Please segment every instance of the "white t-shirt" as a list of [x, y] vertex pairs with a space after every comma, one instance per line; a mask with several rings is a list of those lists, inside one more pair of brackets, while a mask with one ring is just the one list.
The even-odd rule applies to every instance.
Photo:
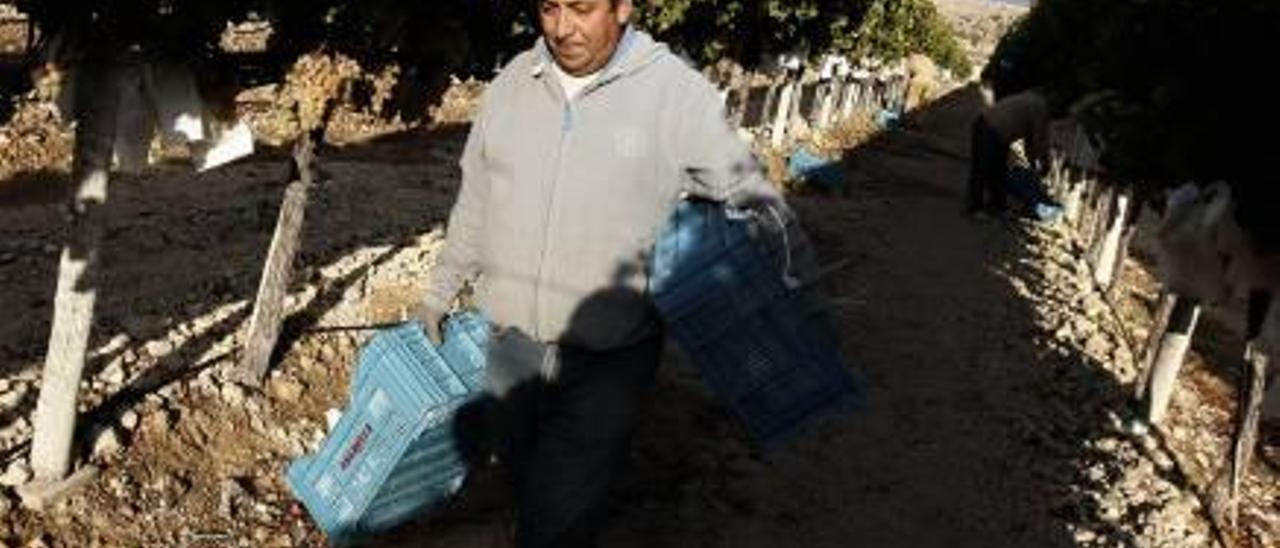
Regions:
[[556, 63], [552, 62], [551, 64], [555, 74], [560, 82], [566, 98], [571, 100], [577, 96], [583, 89], [596, 80], [601, 71], [597, 71], [593, 73], [583, 76], [574, 76], [567, 73], [560, 68]]

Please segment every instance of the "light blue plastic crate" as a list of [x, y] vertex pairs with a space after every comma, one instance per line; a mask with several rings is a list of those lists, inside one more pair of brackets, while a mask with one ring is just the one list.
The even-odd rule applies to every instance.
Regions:
[[828, 159], [819, 156], [810, 151], [807, 147], [800, 146], [788, 157], [787, 174], [789, 178], [806, 181], [811, 184], [830, 190], [837, 190], [844, 185], [844, 175], [840, 158]]
[[482, 391], [485, 350], [488, 338], [488, 322], [478, 313], [457, 314], [446, 321], [445, 342], [439, 349], [433, 347], [416, 324], [407, 324], [381, 331], [362, 349], [351, 386], [351, 403], [316, 455], [296, 459], [287, 470], [288, 485], [332, 541], [340, 543], [367, 533], [383, 531], [415, 517], [457, 492], [465, 478], [466, 468], [455, 442], [454, 413]]
[[713, 391], [731, 407], [753, 438], [764, 444], [786, 438], [810, 418], [822, 411], [851, 404], [858, 393], [855, 382], [840, 358], [836, 341], [825, 320], [802, 293], [789, 289], [783, 282], [779, 261], [771, 260], [751, 238], [746, 219], [730, 218], [723, 205], [706, 202], [682, 202], [673, 214], [655, 248], [650, 289], [658, 309], [674, 338], [680, 343]]

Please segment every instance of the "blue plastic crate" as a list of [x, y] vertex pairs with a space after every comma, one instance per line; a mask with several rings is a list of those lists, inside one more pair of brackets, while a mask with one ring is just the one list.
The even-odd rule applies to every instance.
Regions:
[[802, 180], [814, 185], [830, 190], [838, 190], [844, 185], [844, 175], [840, 158], [829, 159], [818, 156], [802, 145], [789, 156], [787, 166], [787, 174], [789, 178]]
[[748, 220], [730, 217], [720, 203], [684, 202], [678, 205], [655, 248], [650, 289], [661, 317], [715, 393], [727, 402], [755, 440], [765, 443], [785, 438], [816, 413], [852, 403], [857, 391], [854, 380], [840, 358], [835, 339], [825, 321], [803, 294], [784, 285], [778, 261], [771, 260], [749, 236]]
[[1022, 202], [1028, 214], [1040, 221], [1054, 223], [1066, 213], [1061, 205], [1053, 201], [1046, 191], [1043, 181], [1036, 171], [1025, 165], [1019, 165], [1009, 169], [1007, 187], [1012, 195]]
[[445, 341], [439, 349], [433, 347], [417, 325], [407, 324], [381, 331], [362, 349], [351, 386], [351, 403], [316, 455], [300, 458], [290, 464], [287, 474], [289, 486], [331, 540], [341, 542], [365, 533], [387, 530], [416, 516], [457, 492], [466, 476], [466, 467], [455, 441], [454, 414], [462, 406], [478, 397], [483, 388], [484, 360], [489, 331], [487, 321], [477, 313], [465, 313], [451, 317], [445, 324]]

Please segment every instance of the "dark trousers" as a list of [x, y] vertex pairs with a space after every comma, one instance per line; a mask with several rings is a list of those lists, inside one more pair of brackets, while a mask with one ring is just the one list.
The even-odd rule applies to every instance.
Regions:
[[1007, 209], [1007, 167], [1009, 147], [1010, 143], [1004, 141], [989, 125], [984, 118], [980, 117], [972, 124], [971, 141], [971, 154], [968, 205], [970, 211], [986, 210], [1001, 211]]
[[549, 547], [570, 548], [595, 546], [606, 513], [606, 501], [610, 486], [625, 463], [636, 424], [651, 394], [662, 346], [661, 336], [625, 348], [602, 352], [560, 347], [558, 371], [551, 381], [538, 378], [521, 382], [496, 404], [500, 455], [512, 475], [518, 506], [516, 543], [519, 548]]

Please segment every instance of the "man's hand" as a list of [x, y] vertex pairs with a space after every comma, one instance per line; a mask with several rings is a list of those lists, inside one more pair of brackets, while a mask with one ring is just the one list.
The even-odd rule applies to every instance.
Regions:
[[411, 313], [411, 319], [418, 322], [422, 327], [429, 340], [437, 346], [443, 344], [442, 325], [446, 315], [443, 311], [438, 310], [424, 303], [417, 306]]

